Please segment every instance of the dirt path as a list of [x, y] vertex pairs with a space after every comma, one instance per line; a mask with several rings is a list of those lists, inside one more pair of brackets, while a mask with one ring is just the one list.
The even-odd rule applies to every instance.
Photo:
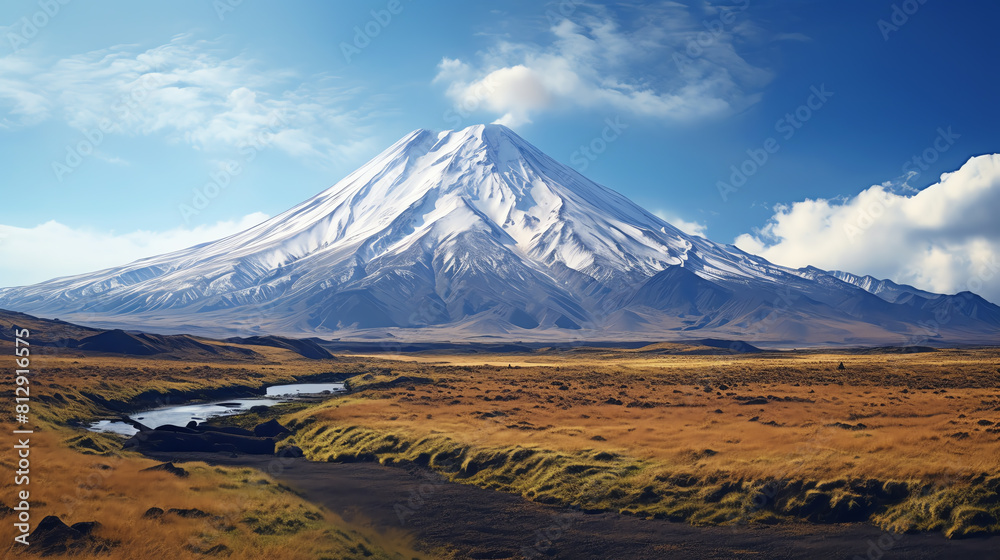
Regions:
[[450, 482], [424, 469], [386, 467], [371, 463], [323, 463], [249, 455], [230, 457], [209, 453], [158, 453], [150, 456], [163, 461], [204, 461], [212, 464], [251, 467], [267, 472], [311, 501], [348, 519], [369, 522], [380, 532], [408, 531], [423, 541], [435, 545], [452, 545], [469, 558], [498, 560], [532, 558], [586, 560], [625, 559], [815, 559], [880, 560], [903, 559], [1000, 559], [1000, 537], [949, 541], [939, 534], [888, 535], [869, 525], [803, 525], [776, 527], [758, 526], [733, 528], [699, 527], [659, 520], [644, 520], [610, 513], [589, 514], [533, 503], [518, 496]]

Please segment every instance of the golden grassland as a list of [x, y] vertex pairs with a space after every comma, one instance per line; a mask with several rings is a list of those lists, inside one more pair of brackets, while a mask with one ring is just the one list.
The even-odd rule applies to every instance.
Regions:
[[[111, 546], [99, 556], [103, 558], [204, 558], [206, 554], [251, 559], [394, 558], [368, 537], [348, 529], [342, 521], [312, 505], [259, 472], [251, 469], [218, 468], [198, 463], [182, 465], [190, 474], [185, 479], [166, 472], [141, 470], [159, 464], [155, 461], [135, 456], [84, 454], [67, 448], [59, 431], [45, 431], [31, 435], [33, 468], [29, 488], [34, 525], [45, 515], [56, 515], [69, 524], [82, 521], [100, 521], [93, 548], [76, 552], [88, 557], [106, 544]], [[14, 544], [11, 523], [3, 523], [4, 558], [38, 557], [20, 544]], [[200, 510], [205, 516], [188, 517], [169, 512], [158, 518], [143, 518], [143, 514], [150, 508]], [[2, 480], [4, 503], [13, 505], [11, 481]], [[7, 456], [0, 463], [5, 473], [16, 470]], [[13, 521], [9, 514], [4, 521]]]
[[[373, 460], [425, 464], [444, 472], [454, 480], [518, 493], [539, 501], [712, 524], [793, 520], [828, 521], [870, 521], [892, 530], [940, 530], [952, 537], [999, 531], [1000, 510], [1000, 354], [995, 350], [952, 350], [915, 354], [828, 354], [803, 352], [726, 356], [662, 356], [631, 352], [593, 350], [522, 356], [424, 356], [350, 379], [354, 394], [291, 414], [284, 419], [299, 431], [293, 441], [315, 460]], [[545, 362], [543, 367], [476, 365], [477, 358], [482, 364]]]
[[[71, 351], [34, 355], [32, 380], [31, 469], [29, 486], [14, 486], [15, 456], [4, 452], [0, 468], [0, 538], [5, 539], [0, 556], [12, 558], [38, 557], [30, 549], [13, 543], [15, 492], [28, 488], [30, 496], [32, 528], [46, 515], [55, 515], [68, 524], [84, 521], [99, 521], [92, 548], [50, 556], [54, 558], [98, 554], [103, 558], [203, 558], [209, 556], [255, 559], [410, 559], [427, 557], [412, 550], [405, 535], [375, 535], [363, 527], [355, 527], [308, 502], [257, 470], [215, 467], [200, 463], [183, 463], [190, 476], [182, 478], [164, 471], [143, 471], [158, 462], [121, 450], [121, 438], [65, 426], [115, 414], [104, 405], [118, 407], [135, 399], [166, 404], [203, 393], [207, 389], [262, 386], [330, 372], [332, 366], [348, 372], [359, 366], [349, 361], [308, 361], [284, 350], [253, 347], [267, 358], [253, 362], [211, 363], [195, 361], [85, 355]], [[201, 510], [206, 516], [188, 518], [168, 510]], [[143, 514], [154, 506], [168, 512], [159, 518], [143, 518]], [[12, 434], [13, 424], [0, 422], [0, 433]], [[3, 384], [13, 392], [13, 377], [7, 376]], [[13, 350], [0, 343], [0, 351]]]
[[[32, 495], [33, 523], [52, 513], [67, 522], [101, 521], [97, 536], [112, 544], [108, 558], [199, 557], [216, 546], [237, 558], [416, 558], [404, 536], [375, 536], [314, 507], [257, 471], [188, 465], [189, 478], [141, 470], [156, 463], [120, 449], [120, 438], [83, 431], [80, 424], [141, 406], [163, 404], [323, 376], [349, 378], [352, 393], [315, 405], [296, 404], [231, 420], [246, 425], [278, 414], [298, 432], [280, 445], [300, 445], [313, 460], [369, 460], [426, 464], [456, 481], [517, 493], [537, 501], [708, 524], [869, 521], [892, 530], [939, 530], [953, 537], [1000, 531], [1000, 369], [1000, 350], [952, 350], [920, 354], [845, 354], [809, 352], [713, 356], [585, 349], [569, 352], [544, 351], [517, 355], [482, 355], [340, 356], [335, 360], [308, 360], [283, 349], [252, 347], [261, 357], [250, 360], [115, 357], [65, 350], [33, 357], [32, 397], [34, 421]], [[210, 516], [193, 520], [170, 514], [157, 521], [141, 518], [149, 507], [204, 510]], [[10, 507], [14, 499], [12, 477], [0, 478], [0, 504]], [[13, 538], [10, 511], [0, 509], [0, 537]], [[0, 471], [11, 473], [11, 455], [5, 455]], [[6, 387], [13, 388], [13, 376], [0, 374]], [[0, 353], [13, 354], [7, 343], [0, 343]]]

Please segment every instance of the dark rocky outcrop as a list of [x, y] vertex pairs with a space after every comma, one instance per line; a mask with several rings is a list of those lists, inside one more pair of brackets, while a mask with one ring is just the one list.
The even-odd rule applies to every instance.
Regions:
[[28, 540], [32, 551], [45, 556], [57, 555], [87, 551], [99, 552], [108, 550], [111, 546], [107, 541], [97, 538], [93, 535], [94, 531], [100, 527], [100, 523], [95, 521], [75, 523], [71, 526], [66, 525], [59, 517], [50, 515], [43, 519], [29, 536]]
[[122, 446], [127, 449], [135, 449], [141, 452], [184, 452], [188, 451], [241, 453], [254, 454], [274, 454], [276, 439], [268, 437], [257, 437], [234, 434], [210, 430], [202, 430], [200, 426], [194, 429], [169, 425], [165, 425], [152, 430], [142, 431], [126, 441]]
[[211, 516], [210, 514], [202, 510], [195, 508], [184, 509], [178, 508], [171, 508], [166, 511], [166, 514], [171, 514], [186, 518], [206, 518]]
[[170, 424], [164, 424], [153, 429], [153, 431], [165, 431], [181, 433], [192, 434], [197, 434], [203, 432], [197, 429], [197, 423], [194, 428], [188, 427], [182, 427]]
[[834, 422], [836, 423], [825, 424], [826, 427], [834, 427], [847, 430], [854, 431], [866, 430], [868, 426], [862, 423], [854, 425], [848, 423], [838, 422]]
[[91, 535], [94, 530], [98, 529], [101, 525], [98, 521], [89, 521], [87, 522], [77, 522], [70, 526], [70, 528], [79, 532], [84, 535]]
[[300, 447], [292, 445], [283, 448], [277, 452], [278, 457], [286, 458], [296, 458], [304, 456], [304, 452]]
[[282, 434], [291, 433], [290, 430], [275, 420], [271, 419], [256, 426], [253, 430], [253, 435], [259, 437], [276, 437]]
[[163, 471], [172, 474], [181, 478], [185, 478], [189, 476], [189, 474], [185, 469], [175, 466], [172, 462], [169, 462], [144, 469], [141, 472], [154, 471]]
[[214, 426], [203, 422], [196, 425], [196, 429], [207, 432], [214, 432], [245, 436], [253, 436], [257, 435], [253, 431], [243, 428], [228, 426]]
[[[123, 447], [143, 452], [212, 452], [258, 454], [270, 455], [275, 453], [275, 444], [283, 436], [293, 432], [275, 420], [271, 419], [256, 426], [252, 431], [244, 428], [224, 426], [213, 426], [206, 423], [189, 422], [185, 427], [167, 424], [151, 429], [137, 422], [132, 423], [140, 432], [124, 442]], [[186, 471], [168, 462], [144, 470], [151, 471], [163, 471], [183, 477], [188, 475]], [[285, 456], [302, 457], [302, 450], [296, 447], [291, 451], [285, 451]]]

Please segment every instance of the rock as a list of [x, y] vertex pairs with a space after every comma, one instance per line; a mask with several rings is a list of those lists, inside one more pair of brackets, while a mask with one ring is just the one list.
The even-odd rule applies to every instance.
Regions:
[[194, 420], [190, 420], [186, 426], [189, 429], [196, 429], [198, 426], [198, 422]]
[[762, 405], [770, 403], [766, 398], [753, 398], [751, 399], [740, 402], [741, 405]]
[[186, 509], [172, 508], [166, 511], [167, 514], [172, 514], [187, 518], [203, 518], [210, 517], [210, 514], [199, 509], [195, 508]]
[[239, 449], [235, 446], [231, 444], [216, 444], [213, 449], [214, 452], [226, 454], [231, 457], [238, 457]]
[[292, 432], [275, 420], [273, 419], [253, 427], [253, 435], [259, 437], [274, 437], [283, 434]]
[[856, 431], [864, 430], [868, 428], [865, 424], [861, 423], [854, 425], [848, 423], [838, 422], [834, 422], [836, 423], [825, 424], [826, 427], [834, 427], [847, 430]]
[[29, 536], [28, 540], [32, 551], [40, 553], [44, 556], [76, 552], [100, 546], [106, 549], [107, 545], [90, 534], [101, 525], [97, 521], [76, 523], [71, 527], [66, 525], [59, 517], [50, 515], [43, 519]]
[[81, 522], [75, 523], [69, 527], [77, 531], [84, 535], [89, 535], [95, 530], [100, 527], [101, 527], [101, 523], [94, 521], [87, 522]]
[[185, 428], [178, 428], [184, 431], [158, 430], [140, 433], [123, 443], [124, 448], [133, 448], [143, 451], [166, 452], [238, 452], [250, 454], [264, 454], [269, 455], [274, 453], [275, 439], [243, 436], [218, 432], [191, 432]]
[[142, 470], [142, 472], [153, 471], [164, 471], [179, 477], [184, 478], [189, 476], [189, 473], [184, 469], [176, 466], [171, 463], [172, 462], [162, 463], [162, 464], [147, 468]]
[[140, 431], [140, 432], [151, 431], [151, 428], [127, 416], [124, 415], [119, 418], [123, 422], [130, 425]]
[[143, 514], [142, 518], [147, 519], [157, 519], [161, 518], [165, 514], [164, 510], [158, 507], [151, 507]]
[[154, 428], [153, 432], [172, 432], [193, 434], [200, 433], [198, 430], [186, 427], [182, 427], [174, 425], [169, 424], [165, 424]]
[[255, 434], [250, 430], [243, 428], [227, 426], [213, 426], [206, 423], [202, 423], [198, 425], [197, 429], [202, 432], [214, 432], [225, 433], [234, 435], [249, 436], [254, 436]]
[[628, 403], [627, 408], [642, 408], [647, 409], [656, 407], [656, 404], [650, 402], [636, 401]]
[[285, 457], [296, 458], [304, 456], [304, 452], [300, 447], [292, 445], [283, 448], [276, 454], [280, 457]]

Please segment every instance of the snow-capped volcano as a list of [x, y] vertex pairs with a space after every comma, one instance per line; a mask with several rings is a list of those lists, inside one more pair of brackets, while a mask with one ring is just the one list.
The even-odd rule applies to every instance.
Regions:
[[[1000, 308], [970, 293], [947, 297], [845, 273], [780, 267], [730, 246], [687, 235], [613, 191], [550, 158], [502, 125], [478, 125], [458, 131], [414, 131], [330, 188], [286, 212], [245, 231], [220, 240], [108, 270], [53, 280], [32, 286], [0, 290], [0, 307], [86, 323], [170, 331], [226, 332], [234, 330], [296, 335], [413, 337], [445, 339], [497, 336], [521, 339], [658, 339], [717, 336], [800, 345], [811, 343], [904, 343], [915, 340], [994, 341], [1000, 331]], [[949, 322], [939, 320], [944, 308]]]

